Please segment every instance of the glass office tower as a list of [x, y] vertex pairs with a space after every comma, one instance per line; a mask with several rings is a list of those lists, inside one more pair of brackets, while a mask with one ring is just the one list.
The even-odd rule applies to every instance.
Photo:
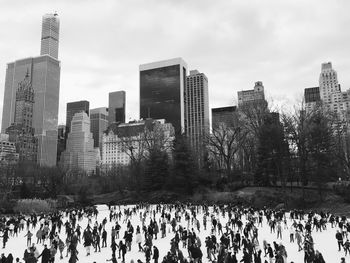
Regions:
[[126, 95], [125, 91], [115, 91], [117, 92], [113, 92], [109, 93], [109, 97], [108, 118], [108, 125], [110, 125], [113, 123], [119, 122], [121, 123], [125, 123]]
[[38, 142], [38, 152], [37, 161], [40, 166], [56, 166], [57, 144], [57, 131], [59, 100], [60, 78], [60, 61], [57, 60], [58, 56], [59, 26], [59, 20], [57, 14], [48, 14], [43, 17], [42, 25], [41, 48], [41, 56], [22, 59], [7, 64], [6, 72], [3, 111], [1, 132], [4, 133], [9, 126], [14, 123], [16, 92], [18, 84], [24, 79], [27, 73], [30, 75], [30, 82], [34, 90], [34, 95], [33, 126]]
[[184, 89], [186, 85], [187, 63], [181, 58], [176, 58], [168, 60], [146, 64], [140, 65], [140, 118], [144, 119], [148, 118], [159, 119], [164, 119], [168, 122], [173, 124], [176, 133], [180, 133], [184, 131]]
[[100, 108], [91, 109], [90, 112], [90, 131], [92, 132], [94, 141], [94, 147], [100, 147], [100, 149], [102, 149], [101, 145], [102, 141], [103, 132], [107, 130], [108, 126], [108, 108], [104, 107]]
[[33, 127], [35, 131], [35, 136], [39, 139], [38, 148], [38, 156], [37, 160], [40, 165], [51, 166], [56, 166], [57, 142], [57, 131], [58, 117], [59, 99], [60, 77], [60, 62], [48, 55], [18, 60], [7, 65], [6, 73], [2, 123], [1, 130], [3, 134], [9, 126], [14, 123], [16, 92], [18, 83], [23, 80], [28, 71], [31, 84], [34, 90], [34, 96]]

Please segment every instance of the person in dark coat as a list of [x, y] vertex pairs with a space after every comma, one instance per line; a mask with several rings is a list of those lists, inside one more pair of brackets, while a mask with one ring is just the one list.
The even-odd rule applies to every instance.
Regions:
[[107, 241], [106, 243], [107, 237], [107, 231], [104, 229], [103, 228], [102, 235], [102, 248], [105, 247], [107, 247]]
[[6, 263], [13, 263], [14, 258], [13, 257], [11, 253], [10, 253], [7, 258], [7, 259]]
[[337, 240], [338, 246], [338, 251], [341, 251], [341, 247], [343, 247], [343, 237], [341, 233], [340, 233], [338, 229], [337, 232], [335, 236]]
[[127, 251], [127, 247], [126, 244], [124, 244], [121, 240], [120, 248], [122, 255], [122, 262], [125, 262], [125, 255]]
[[37, 257], [39, 258], [41, 257], [42, 258], [41, 262], [44, 263], [48, 263], [50, 259], [51, 254], [49, 248], [48, 250], [47, 245], [45, 245], [44, 249], [40, 255]]
[[239, 262], [247, 263], [251, 263], [251, 258], [247, 251], [245, 250], [243, 250], [243, 257], [241, 261]]
[[9, 238], [8, 229], [5, 229], [3, 236], [2, 235], [3, 241], [3, 250], [6, 246], [6, 244]]
[[5, 257], [4, 253], [1, 254], [0, 263], [6, 263], [7, 258]]
[[77, 258], [78, 251], [73, 247], [72, 246], [71, 253], [71, 254], [68, 262], [71, 263], [76, 263], [78, 260], [78, 256]]
[[154, 263], [158, 263], [159, 253], [159, 251], [157, 247], [155, 246], [153, 246], [153, 255]]

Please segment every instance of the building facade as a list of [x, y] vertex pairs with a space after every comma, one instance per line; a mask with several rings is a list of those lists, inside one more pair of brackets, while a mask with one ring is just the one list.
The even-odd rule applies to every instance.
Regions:
[[321, 72], [319, 78], [319, 87], [310, 88], [304, 89], [305, 110], [309, 111], [313, 109], [317, 103], [322, 103], [323, 108], [329, 112], [334, 113], [338, 116], [340, 121], [343, 122], [349, 123], [350, 119], [350, 89], [344, 92], [341, 91], [341, 87], [338, 80], [337, 72], [333, 69], [331, 61], [326, 63], [322, 63], [321, 68]]
[[328, 105], [331, 106], [333, 102], [333, 95], [341, 93], [341, 90], [340, 85], [338, 82], [337, 73], [332, 67], [332, 63], [330, 62], [326, 62], [328, 63], [322, 63], [321, 68], [321, 72], [319, 77], [319, 81], [320, 97], [323, 102]]
[[60, 124], [62, 125], [58, 125], [58, 129], [57, 146], [57, 163], [59, 163], [61, 155], [61, 153], [65, 150], [66, 142], [66, 135], [67, 137], [66, 129], [66, 125]]
[[43, 16], [42, 21], [41, 45], [41, 50], [40, 54], [43, 55], [48, 55], [58, 60], [59, 35], [59, 30], [60, 22], [57, 14], [56, 13], [54, 14], [47, 14]]
[[17, 163], [19, 159], [19, 155], [16, 150], [16, 146], [14, 142], [10, 142], [9, 139], [9, 135], [7, 134], [0, 134], [0, 166], [4, 165], [13, 164]]
[[266, 102], [265, 100], [264, 87], [262, 82], [260, 81], [256, 81], [255, 84], [254, 89], [250, 90], [239, 91], [238, 94], [238, 106], [240, 106], [244, 104], [254, 103], [261, 102]]
[[30, 79], [28, 71], [24, 79], [24, 80], [19, 83], [16, 93], [15, 110], [15, 116], [14, 123], [10, 124], [12, 125], [6, 129], [6, 132], [9, 136], [9, 141], [15, 143], [17, 153], [19, 153], [19, 161], [27, 161], [37, 163], [37, 149], [38, 143], [37, 139], [34, 135], [33, 121], [34, 97], [34, 90], [31, 84]]
[[91, 125], [90, 126], [94, 141], [94, 146], [96, 149], [96, 147], [100, 148], [101, 151], [102, 147], [102, 139], [104, 131], [106, 131], [108, 127], [108, 108], [104, 107], [100, 108], [91, 109], [90, 112], [90, 121]]
[[316, 106], [317, 104], [321, 102], [320, 91], [319, 87], [312, 87], [310, 88], [306, 88], [304, 91], [304, 96], [305, 108], [307, 112], [309, 112], [313, 110]]
[[75, 114], [80, 112], [84, 112], [89, 116], [90, 111], [89, 110], [89, 101], [83, 100], [82, 101], [78, 101], [72, 102], [67, 103], [66, 112], [66, 133], [67, 135], [70, 131], [71, 122]]
[[238, 122], [238, 118], [237, 107], [235, 106], [227, 106], [229, 107], [212, 108], [212, 128], [213, 130], [217, 128], [222, 123], [229, 127], [234, 127]]
[[181, 58], [172, 59], [140, 65], [139, 69], [140, 71], [140, 118], [145, 119], [149, 118], [156, 119], [164, 119], [168, 122], [173, 124], [176, 133], [184, 133], [185, 123], [184, 91], [186, 86], [187, 66], [186, 62]]
[[208, 85], [208, 80], [205, 74], [197, 72], [199, 70], [192, 70], [187, 78], [185, 90], [184, 95], [184, 103], [185, 111], [184, 109], [185, 119], [185, 133], [189, 139], [192, 148], [197, 155], [200, 161], [201, 159], [202, 161], [203, 151], [205, 148], [205, 142], [206, 138], [209, 134], [210, 130], [209, 104]]
[[3, 110], [1, 133], [5, 133], [6, 129], [14, 122], [15, 115], [16, 93], [18, 84], [23, 80], [27, 73], [29, 74], [31, 83], [34, 90], [34, 96], [33, 125], [38, 142], [37, 161], [41, 166], [56, 166], [57, 144], [57, 132], [58, 116], [59, 100], [60, 78], [60, 62], [54, 54], [47, 52], [42, 48], [43, 55], [19, 60], [7, 64], [5, 82]]
[[96, 152], [94, 148], [94, 143], [92, 134], [90, 131], [90, 119], [88, 115], [84, 112], [77, 112], [73, 117], [71, 123], [71, 130], [68, 135], [66, 146], [66, 150], [61, 154], [61, 166], [66, 170], [80, 170], [90, 174], [94, 173], [96, 169]]
[[161, 147], [171, 154], [171, 148], [174, 138], [174, 129], [172, 124], [166, 123], [164, 119], [158, 120], [146, 119], [148, 120], [142, 120], [129, 123], [115, 124], [109, 127], [102, 139], [102, 157], [101, 162], [104, 169], [109, 169], [114, 166], [119, 167], [128, 165], [131, 160], [131, 155], [135, 158], [139, 158], [147, 154], [147, 145], [159, 142], [162, 144]]
[[125, 123], [126, 100], [126, 95], [125, 91], [115, 91], [117, 92], [113, 92], [109, 93], [109, 97], [108, 118], [108, 125], [110, 125], [114, 123]]

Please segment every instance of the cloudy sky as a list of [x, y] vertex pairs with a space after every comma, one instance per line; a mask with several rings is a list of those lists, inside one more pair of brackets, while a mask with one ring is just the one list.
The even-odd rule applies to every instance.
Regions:
[[195, 0], [62, 0], [58, 1], [40, 0], [19, 0], [5, 1], [1, 0], [0, 15], [0, 108], [2, 110], [6, 64], [17, 59], [38, 55], [40, 51], [41, 19], [43, 14], [57, 11], [61, 20], [60, 31], [59, 58], [61, 62], [61, 76], [59, 122], [64, 124], [66, 103], [84, 99], [90, 101], [90, 108], [107, 106], [109, 92], [125, 89], [127, 96], [127, 119], [138, 118], [139, 84], [138, 65], [145, 63], [177, 57], [181, 57], [188, 63], [189, 69], [196, 69], [206, 74], [209, 80], [210, 107], [216, 107], [232, 105], [237, 101], [237, 91], [253, 88], [255, 81], [261, 80], [264, 84], [267, 98], [276, 105], [291, 105], [301, 99], [304, 87], [317, 86], [321, 63], [331, 61], [338, 74], [338, 78], [343, 90], [350, 88], [350, 0], [344, 0], [254, 0]]

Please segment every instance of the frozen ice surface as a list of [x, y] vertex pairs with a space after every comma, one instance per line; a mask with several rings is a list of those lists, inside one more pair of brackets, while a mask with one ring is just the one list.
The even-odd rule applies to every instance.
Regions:
[[[338, 252], [337, 241], [336, 243], [335, 235], [337, 228], [331, 228], [330, 224], [327, 224], [327, 230], [320, 232], [313, 231], [312, 235], [315, 243], [314, 248], [322, 253], [326, 262], [332, 263], [336, 263], [340, 262], [340, 258], [345, 256], [343, 251]], [[289, 229], [283, 229], [282, 236], [282, 240], [277, 238], [275, 233], [270, 234], [270, 229], [264, 216], [263, 227], [258, 227], [258, 238], [261, 249], [263, 240], [271, 244], [275, 241], [283, 244], [286, 248], [288, 256], [288, 262], [294, 261], [296, 263], [300, 263], [304, 262], [304, 251], [298, 252], [297, 243], [289, 243]], [[86, 256], [86, 251], [82, 243], [79, 243], [77, 248], [79, 252], [78, 256], [79, 262], [88, 263], [96, 261], [97, 263], [106, 262], [106, 259], [110, 259], [112, 254], [110, 246], [110, 231], [115, 222], [109, 223], [109, 211], [107, 205], [98, 205], [99, 214], [97, 219], [99, 223], [106, 217], [108, 221], [106, 226], [107, 236], [107, 248], [101, 248], [101, 252], [94, 252], [92, 247], [90, 256]], [[6, 257], [11, 252], [14, 258], [18, 257], [22, 260], [24, 251], [26, 247], [26, 231], [22, 231], [17, 237], [10, 237], [5, 249], [0, 248], [0, 253], [4, 253]], [[153, 245], [157, 246], [160, 252], [159, 263], [163, 258], [170, 249], [170, 241], [175, 235], [170, 231], [171, 227], [170, 224], [167, 224], [167, 236], [162, 239], [159, 234], [157, 240], [153, 239]], [[205, 232], [203, 229], [203, 214], [199, 213], [197, 216], [201, 225], [201, 232], [197, 233], [201, 240], [202, 245], [201, 249], [203, 253], [203, 262], [209, 262], [206, 256], [205, 239], [210, 233], [210, 218], [208, 218], [207, 229]], [[131, 251], [126, 253], [126, 262], [130, 262], [131, 258], [135, 261], [140, 258], [145, 263], [145, 257], [144, 253], [138, 251], [138, 246], [135, 241], [135, 234], [134, 232], [132, 247]], [[131, 222], [135, 229], [138, 224], [142, 228], [138, 213], [132, 217]], [[56, 255], [55, 262], [67, 263], [69, 258], [65, 257], [61, 260], [59, 258], [59, 251]], [[121, 226], [120, 237], [122, 238], [126, 229], [126, 223], [119, 222]], [[226, 212], [226, 217], [218, 216], [223, 226], [227, 223], [228, 217]], [[78, 222], [84, 230], [87, 225], [87, 219], [85, 216], [82, 221]], [[35, 234], [39, 226], [39, 223], [36, 229], [30, 231], [34, 234], [31, 241], [36, 242]], [[63, 225], [60, 237], [65, 242], [65, 231]], [[182, 225], [187, 228], [184, 216], [182, 216], [181, 221]], [[40, 253], [44, 246], [39, 244], [36, 246]], [[239, 261], [242, 257], [242, 252], [240, 251], [237, 258]], [[182, 249], [184, 256], [188, 256], [187, 250]], [[161, 215], [156, 215], [157, 222]], [[147, 217], [146, 225], [149, 223], [149, 217]], [[350, 256], [348, 254], [346, 261], [350, 260]], [[120, 206], [122, 212], [125, 206]], [[288, 217], [288, 227], [291, 223]], [[181, 241], [178, 247], [182, 248]], [[118, 245], [120, 240], [116, 240]], [[50, 242], [46, 240], [46, 245]], [[262, 257], [262, 262], [266, 259]], [[117, 262], [122, 262], [119, 258]], [[118, 257], [118, 249], [116, 253]], [[220, 236], [217, 236], [219, 241]], [[62, 220], [65, 222], [66, 218]], [[66, 249], [63, 254], [65, 255]], [[93, 217], [93, 223], [95, 222]]]

